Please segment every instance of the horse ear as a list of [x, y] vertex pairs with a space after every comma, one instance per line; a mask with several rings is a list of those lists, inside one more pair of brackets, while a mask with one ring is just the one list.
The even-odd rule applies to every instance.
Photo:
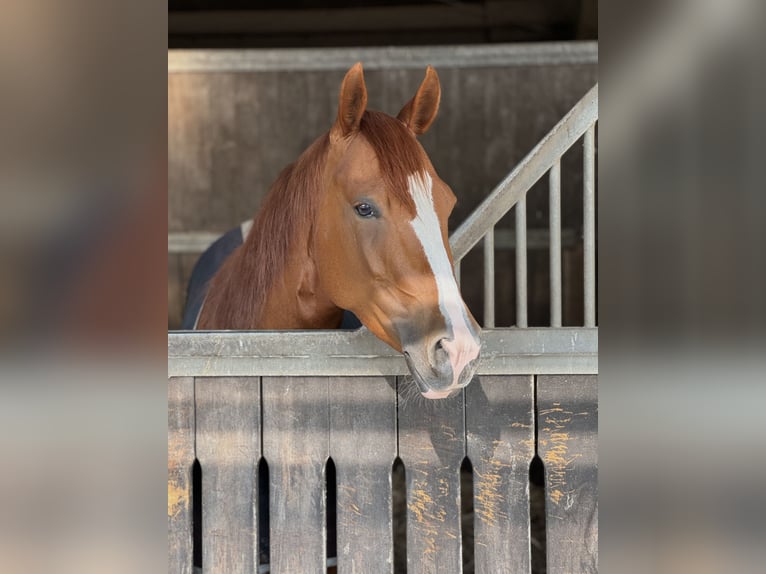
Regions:
[[345, 137], [357, 130], [367, 105], [367, 92], [363, 75], [363, 70], [361, 62], [357, 62], [346, 74], [341, 85], [337, 118], [332, 130], [337, 136]]
[[434, 68], [430, 64], [427, 68], [425, 77], [416, 94], [402, 109], [399, 113], [397, 117], [411, 129], [415, 134], [419, 135], [426, 132], [436, 117], [439, 105], [441, 92], [439, 78]]

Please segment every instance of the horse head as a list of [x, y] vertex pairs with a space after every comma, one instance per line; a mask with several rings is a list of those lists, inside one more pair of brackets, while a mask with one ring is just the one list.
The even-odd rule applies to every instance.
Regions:
[[427, 398], [446, 398], [469, 383], [475, 372], [480, 354], [480, 328], [464, 302], [455, 279], [448, 237], [448, 218], [457, 200], [449, 186], [441, 180], [416, 136], [426, 133], [437, 115], [440, 98], [440, 82], [431, 66], [414, 97], [405, 105], [396, 118], [367, 109], [367, 92], [360, 62], [348, 70], [341, 87], [337, 117], [330, 131], [326, 160], [322, 175], [324, 188], [311, 234], [313, 256], [321, 286], [335, 306], [352, 311], [371, 332], [395, 349], [402, 352], [421, 393]]

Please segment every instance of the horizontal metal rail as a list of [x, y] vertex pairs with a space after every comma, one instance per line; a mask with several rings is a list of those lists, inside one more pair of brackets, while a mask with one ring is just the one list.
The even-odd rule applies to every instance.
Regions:
[[458, 260], [463, 258], [484, 236], [527, 192], [598, 119], [598, 84], [591, 89], [529, 153], [472, 213], [450, 237], [450, 242], [454, 258]]
[[399, 69], [420, 69], [430, 65], [440, 69], [551, 65], [598, 64], [598, 42], [564, 42], [558, 43], [502, 44], [407, 47], [361, 47], [351, 50], [347, 48], [273, 49], [227, 50], [168, 50], [168, 73], [296, 71], [344, 71], [358, 61], [362, 61], [366, 70]]
[[[169, 254], [196, 254], [204, 252], [214, 241], [221, 237], [222, 233], [218, 233], [199, 231], [191, 231], [189, 232], [169, 232], [167, 248]], [[550, 245], [549, 229], [527, 229], [527, 250], [548, 250]], [[496, 228], [494, 232], [494, 246], [496, 251], [516, 249], [516, 237], [513, 229]], [[578, 242], [578, 233], [572, 228], [561, 229], [561, 239], [560, 243], [562, 247], [574, 247]]]
[[[363, 328], [355, 331], [264, 331], [170, 332], [168, 336], [168, 376], [216, 377], [221, 376], [371, 376], [407, 375], [409, 371], [402, 356]], [[548, 374], [597, 374], [597, 329], [569, 328], [554, 329], [548, 328], [511, 329], [483, 330], [482, 337], [482, 356], [478, 371], [479, 375]]]
[[185, 253], [192, 254], [204, 252], [214, 241], [221, 237], [222, 233], [215, 233], [198, 231], [196, 232], [169, 232], [167, 248], [169, 254], [176, 254]]

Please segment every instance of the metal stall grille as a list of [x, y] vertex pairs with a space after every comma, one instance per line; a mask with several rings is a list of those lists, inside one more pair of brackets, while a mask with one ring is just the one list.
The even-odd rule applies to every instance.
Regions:
[[460, 262], [474, 246], [483, 240], [484, 254], [484, 328], [495, 328], [495, 275], [494, 260], [495, 226], [506, 213], [513, 209], [515, 213], [516, 287], [516, 327], [527, 327], [527, 249], [526, 194], [532, 186], [548, 172], [549, 180], [550, 293], [551, 327], [562, 327], [561, 234], [561, 158], [580, 138], [584, 138], [583, 185], [584, 313], [586, 327], [596, 327], [595, 218], [595, 132], [598, 115], [598, 87], [596, 84], [509, 174], [450, 237], [456, 272], [460, 279]]
[[[214, 332], [170, 333], [168, 344], [169, 407], [168, 488], [169, 572], [193, 572], [192, 466], [198, 461], [201, 471], [201, 551], [203, 572], [270, 572], [288, 574], [325, 572], [329, 565], [344, 573], [393, 573], [392, 465], [397, 458], [404, 464], [406, 492], [406, 556], [408, 573], [462, 573], [465, 548], [461, 528], [459, 468], [469, 458], [473, 469], [473, 572], [492, 573], [530, 573], [529, 466], [536, 453], [545, 465], [547, 573], [597, 571], [596, 435], [597, 431], [597, 346], [595, 274], [595, 127], [599, 94], [595, 86], [546, 136], [450, 238], [459, 278], [461, 259], [483, 239], [485, 254], [485, 327], [481, 363], [475, 380], [456, 398], [446, 401], [422, 401], [410, 389], [404, 358], [367, 332]], [[561, 156], [582, 137], [585, 143], [583, 208], [584, 327], [561, 327]], [[551, 328], [526, 327], [526, 192], [548, 172], [550, 211]], [[494, 225], [515, 205], [516, 215], [517, 328], [495, 328]], [[269, 523], [263, 523], [258, 467], [268, 463]], [[326, 472], [330, 465], [335, 469], [336, 508], [328, 508]], [[327, 553], [328, 518], [335, 516], [336, 553]], [[271, 536], [266, 556], [259, 545], [266, 529]]]

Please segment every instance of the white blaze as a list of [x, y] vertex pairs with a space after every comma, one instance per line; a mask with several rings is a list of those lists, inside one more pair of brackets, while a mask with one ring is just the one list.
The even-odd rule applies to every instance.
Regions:
[[410, 223], [422, 245], [436, 282], [440, 308], [444, 316], [447, 329], [451, 333], [452, 341], [443, 344], [450, 358], [453, 374], [453, 384], [458, 384], [459, 377], [466, 365], [478, 356], [479, 346], [468, 322], [465, 309], [442, 238], [440, 223], [436, 213], [432, 195], [432, 179], [427, 172], [411, 174], [408, 178], [409, 189], [416, 207], [416, 216]]

